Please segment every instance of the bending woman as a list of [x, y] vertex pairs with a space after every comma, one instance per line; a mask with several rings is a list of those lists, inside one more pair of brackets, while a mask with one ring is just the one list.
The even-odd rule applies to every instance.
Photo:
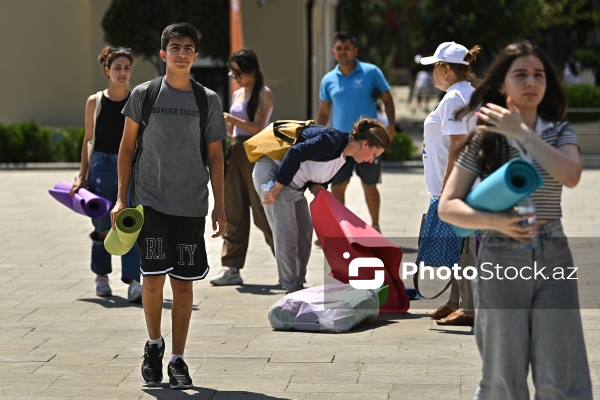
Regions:
[[[96, 104], [96, 94], [89, 96], [86, 103], [85, 120], [85, 134], [82, 147], [80, 171], [71, 189], [71, 197], [82, 187], [110, 201], [114, 205], [117, 198], [117, 159], [124, 126], [125, 117], [121, 112], [130, 95], [128, 88], [133, 59], [130, 49], [110, 47], [105, 47], [99, 56], [98, 60], [108, 81], [108, 88], [102, 90], [101, 103], [98, 115], [94, 115]], [[101, 218], [91, 218], [95, 230], [89, 235], [92, 241], [91, 260], [91, 269], [96, 275], [95, 288], [97, 296], [112, 296], [108, 275], [112, 272], [111, 254], [105, 250], [103, 241], [111, 228], [111, 218], [108, 214]], [[130, 251], [121, 257], [121, 280], [128, 285], [128, 301], [140, 301], [142, 290], [140, 283], [140, 258], [137, 243]], [[94, 150], [90, 162], [88, 162], [88, 144], [94, 136]]]
[[222, 270], [217, 276], [210, 280], [211, 284], [218, 286], [229, 285], [240, 285], [244, 282], [239, 271], [244, 267], [248, 246], [251, 223], [250, 214], [251, 210], [254, 223], [263, 233], [266, 242], [274, 254], [273, 237], [263, 207], [252, 183], [252, 171], [255, 163], [250, 163], [246, 155], [243, 144], [246, 140], [263, 130], [268, 124], [273, 108], [272, 92], [265, 84], [257, 57], [252, 50], [242, 49], [231, 56], [229, 60], [230, 76], [241, 87], [233, 93], [233, 99], [229, 114], [225, 111], [224, 116], [228, 133], [232, 138], [225, 175], [225, 210], [228, 222], [223, 244], [221, 256]]
[[[482, 376], [476, 395], [476, 399], [529, 399], [527, 377], [530, 366], [537, 399], [592, 399], [592, 390], [580, 316], [576, 281], [534, 276], [529, 279], [507, 279], [497, 272], [482, 279], [482, 263], [490, 262], [501, 267], [514, 267], [524, 273], [536, 263], [545, 266], [547, 271], [570, 273], [573, 261], [561, 223], [561, 192], [563, 186], [574, 187], [579, 181], [582, 169], [577, 138], [572, 127], [563, 120], [566, 109], [567, 99], [556, 72], [545, 53], [528, 42], [519, 42], [505, 47], [491, 65], [464, 112], [474, 112], [478, 119], [477, 130], [471, 134], [461, 153], [442, 193], [439, 208], [440, 217], [446, 221], [463, 227], [483, 230], [477, 263], [479, 275], [473, 282], [475, 306], [475, 336], [482, 359]], [[531, 196], [537, 210], [537, 224], [522, 225], [523, 220], [533, 218], [535, 214], [518, 215], [514, 210], [494, 213], [475, 210], [464, 201], [477, 177], [484, 179], [510, 159], [523, 156], [530, 159], [545, 183]], [[533, 249], [522, 244], [537, 235], [539, 244]]]
[[308, 189], [315, 195], [327, 185], [346, 162], [347, 157], [352, 157], [356, 163], [366, 162], [371, 163], [389, 147], [390, 139], [387, 129], [376, 120], [363, 118], [354, 124], [354, 129], [349, 133], [321, 126], [310, 126], [304, 129], [293, 146], [288, 151], [281, 162], [268, 157], [262, 157], [256, 162], [253, 174], [254, 186], [263, 203], [268, 221], [274, 235], [276, 259], [280, 283], [290, 293], [304, 288], [306, 269], [310, 255], [313, 228], [307, 200], [304, 195], [304, 190]]

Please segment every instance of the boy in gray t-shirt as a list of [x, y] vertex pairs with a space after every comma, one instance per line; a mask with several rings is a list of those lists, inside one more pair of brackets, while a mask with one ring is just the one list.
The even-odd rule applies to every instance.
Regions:
[[[132, 197], [132, 206], [144, 205], [144, 224], [138, 238], [143, 279], [142, 296], [149, 338], [145, 346], [141, 377], [146, 386], [156, 386], [162, 382], [162, 362], [165, 346], [161, 333], [161, 318], [163, 302], [163, 287], [168, 273], [173, 293], [172, 326], [172, 353], [168, 368], [171, 389], [189, 389], [193, 383], [183, 356], [190, 321], [193, 298], [192, 282], [205, 277], [209, 270], [204, 240], [205, 218], [208, 212], [208, 183], [210, 179], [214, 200], [212, 215], [213, 238], [222, 236], [226, 229], [226, 218], [224, 210], [224, 166], [221, 140], [227, 138], [221, 103], [213, 91], [206, 89], [208, 108], [204, 143], [200, 130], [200, 111], [197, 106], [190, 77], [191, 68], [198, 55], [200, 33], [192, 24], [176, 23], [165, 28], [162, 34], [160, 56], [166, 64], [166, 73], [143, 134], [143, 146], [137, 161], [133, 178], [135, 187]], [[136, 143], [142, 119], [142, 106], [149, 82], [135, 87], [123, 111], [126, 118], [124, 132], [119, 152], [118, 171], [119, 180], [117, 201], [111, 213], [113, 228], [116, 217], [127, 205], [127, 194]], [[207, 146], [207, 165], [202, 161], [201, 146]]]

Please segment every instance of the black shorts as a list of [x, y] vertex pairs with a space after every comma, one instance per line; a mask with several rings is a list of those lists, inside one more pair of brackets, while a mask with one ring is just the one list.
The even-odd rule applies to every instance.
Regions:
[[348, 182], [350, 179], [354, 170], [364, 184], [370, 185], [374, 185], [381, 183], [382, 167], [382, 156], [378, 156], [372, 163], [363, 162], [365, 163], [356, 163], [353, 159], [349, 159], [341, 169], [337, 173], [334, 177], [331, 183], [332, 185], [336, 185]]
[[142, 276], [169, 274], [170, 277], [181, 280], [199, 280], [205, 278], [209, 270], [204, 239], [205, 217], [185, 217], [168, 215], [157, 211], [149, 207], [144, 207], [144, 223], [137, 240], [140, 251]]

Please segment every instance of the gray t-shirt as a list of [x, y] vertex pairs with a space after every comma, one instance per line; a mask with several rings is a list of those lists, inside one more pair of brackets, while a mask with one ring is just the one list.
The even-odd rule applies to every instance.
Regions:
[[[183, 91], [173, 88], [163, 79], [159, 93], [150, 115], [147, 126], [143, 134], [143, 145], [134, 171], [135, 188], [132, 198], [133, 205], [148, 206], [164, 214], [189, 217], [205, 217], [208, 213], [208, 189], [209, 173], [201, 158], [199, 112], [193, 90]], [[222, 140], [227, 137], [222, 107], [218, 97], [213, 91], [205, 88], [208, 100], [206, 143]], [[149, 82], [145, 82], [134, 88], [128, 101], [123, 109], [122, 113], [137, 123], [142, 123], [142, 104]]]

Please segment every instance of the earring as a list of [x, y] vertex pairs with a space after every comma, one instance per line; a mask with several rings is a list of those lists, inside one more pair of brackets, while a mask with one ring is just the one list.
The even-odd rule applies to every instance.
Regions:
[[446, 76], [444, 79], [444, 84], [447, 84], [448, 83], [447, 78]]

